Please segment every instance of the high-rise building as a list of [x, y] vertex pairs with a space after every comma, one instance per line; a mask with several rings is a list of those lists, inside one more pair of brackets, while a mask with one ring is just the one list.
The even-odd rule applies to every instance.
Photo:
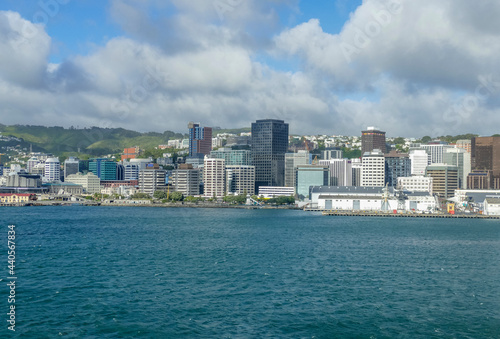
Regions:
[[124, 180], [138, 180], [139, 176], [140, 165], [136, 163], [132, 163], [126, 162], [124, 164]]
[[476, 137], [471, 139], [471, 147], [472, 169], [477, 170], [491, 170], [494, 178], [500, 178], [500, 137]]
[[435, 141], [437, 142], [432, 142], [428, 144], [422, 145], [420, 145], [420, 149], [424, 150], [428, 153], [429, 159], [428, 163], [430, 164], [443, 163], [443, 155], [445, 151], [445, 149], [450, 148], [452, 148], [452, 146], [440, 141]]
[[361, 182], [361, 186], [366, 187], [381, 187], [385, 186], [385, 161], [384, 154], [379, 150], [375, 150], [372, 152], [367, 152], [363, 154], [362, 161]]
[[31, 174], [38, 175], [42, 177], [43, 179], [45, 176], [45, 165], [44, 163], [40, 163], [36, 165], [31, 169]]
[[245, 166], [251, 166], [251, 150], [234, 150], [230, 148], [221, 148], [210, 152], [210, 158], [224, 159], [226, 166], [238, 165]]
[[89, 170], [90, 160], [86, 159], [88, 160], [80, 160], [79, 163], [79, 172], [85, 174], [90, 171]]
[[141, 193], [145, 193], [153, 195], [155, 191], [160, 190], [164, 190], [167, 188], [166, 183], [166, 171], [160, 168], [158, 164], [150, 164], [146, 166], [146, 169], [140, 170], [139, 175], [139, 179], [138, 183], [139, 189]]
[[453, 197], [456, 189], [458, 189], [458, 167], [450, 165], [442, 164], [432, 164], [427, 167], [426, 172], [426, 176], [433, 178], [433, 192], [439, 196], [446, 199]]
[[225, 159], [214, 159], [205, 157], [204, 162], [203, 174], [204, 192], [204, 196], [209, 197], [223, 197], [225, 193]]
[[368, 127], [366, 131], [362, 131], [361, 141], [362, 147], [362, 154], [365, 154], [367, 152], [371, 152], [377, 149], [383, 153], [387, 153], [386, 140], [386, 132], [381, 131], [373, 127]]
[[125, 174], [125, 168], [123, 164], [117, 163], [116, 166], [116, 179], [114, 180], [122, 181], [124, 180]]
[[458, 148], [446, 148], [443, 157], [443, 163], [450, 165], [458, 166], [458, 176], [459, 182], [458, 184], [460, 189], [467, 189], [467, 177], [471, 171], [471, 154], [464, 149]]
[[79, 161], [78, 159], [73, 157], [70, 157], [64, 161], [64, 178], [65, 178], [70, 175], [75, 174], [79, 172]]
[[285, 168], [285, 154], [288, 148], [288, 130], [289, 126], [282, 120], [266, 119], [264, 120], [258, 120], [252, 124], [252, 146], [251, 150], [252, 154], [252, 163], [256, 168], [256, 192], [259, 186], [284, 186]]
[[89, 171], [93, 173], [97, 176], [102, 180], [107, 181], [112, 180], [116, 180], [117, 168], [117, 163], [104, 158], [96, 158], [90, 160], [89, 165]]
[[329, 167], [330, 177], [330, 186], [352, 186], [353, 181], [352, 176], [353, 173], [352, 168], [352, 161], [349, 159], [340, 159], [332, 158], [329, 160], [320, 160], [319, 163], [320, 165]]
[[60, 162], [58, 158], [48, 158], [45, 162], [44, 180], [48, 182], [60, 181]]
[[175, 191], [180, 192], [185, 196], [194, 196], [200, 194], [200, 184], [201, 180], [200, 175], [200, 169], [194, 167], [190, 164], [181, 164], [178, 169], [172, 172], [172, 184]]
[[464, 149], [467, 153], [471, 153], [471, 140], [457, 140], [456, 145], [457, 149], [458, 148]]
[[226, 192], [236, 195], [244, 195], [242, 194], [255, 195], [255, 166], [235, 165], [230, 165], [226, 167]]
[[26, 169], [28, 173], [32, 173], [33, 168], [37, 165], [41, 163], [41, 161], [37, 158], [39, 157], [33, 156], [27, 162]]
[[194, 156], [197, 154], [209, 155], [212, 148], [212, 128], [208, 127], [200, 127], [200, 123], [189, 122], [188, 126], [189, 132], [189, 156]]
[[409, 156], [411, 164], [411, 175], [420, 176], [424, 176], [426, 167], [430, 164], [429, 161], [429, 156], [426, 150], [420, 149], [413, 149], [415, 150], [411, 150]]
[[322, 153], [322, 158], [323, 160], [338, 159], [342, 159], [343, 155], [343, 153], [340, 147], [332, 147], [325, 149]]
[[310, 199], [310, 188], [314, 186], [330, 186], [330, 175], [328, 166], [314, 165], [300, 165], [296, 167], [296, 185], [295, 183], [297, 197], [302, 200], [306, 199]]
[[399, 177], [407, 177], [411, 175], [411, 161], [408, 154], [399, 153], [395, 151], [391, 151], [390, 153], [384, 155], [385, 157], [385, 181], [389, 186], [393, 187], [397, 187]]
[[362, 160], [359, 158], [354, 158], [356, 159], [351, 159], [352, 173], [352, 186], [361, 186], [362, 166]]
[[285, 178], [284, 187], [295, 187], [295, 175], [296, 171], [295, 170], [296, 166], [302, 165], [306, 165], [311, 164], [312, 160], [311, 155], [308, 150], [300, 150], [296, 153], [285, 153]]

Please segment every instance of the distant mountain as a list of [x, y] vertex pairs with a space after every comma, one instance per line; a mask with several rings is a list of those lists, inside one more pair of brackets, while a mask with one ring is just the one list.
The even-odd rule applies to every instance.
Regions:
[[[18, 125], [8, 126], [0, 124], [0, 132], [5, 136], [13, 136], [21, 139], [20, 144], [24, 147], [29, 147], [30, 143], [35, 151], [42, 151], [60, 155], [71, 153], [81, 153], [93, 155], [101, 155], [122, 152], [124, 148], [138, 146], [144, 149], [152, 148], [162, 144], [166, 144], [170, 139], [181, 139], [188, 136], [170, 131], [160, 133], [152, 132], [142, 133], [121, 128], [102, 128], [94, 127], [81, 129], [71, 128], [22, 125]], [[0, 146], [12, 146], [12, 145], [3, 144], [0, 140]]]

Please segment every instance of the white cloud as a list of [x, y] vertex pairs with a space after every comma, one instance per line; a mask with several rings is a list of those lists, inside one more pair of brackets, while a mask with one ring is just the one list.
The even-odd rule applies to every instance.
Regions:
[[[279, 118], [289, 122], [292, 133], [357, 134], [368, 125], [377, 125], [386, 130], [389, 136], [415, 136], [474, 132], [491, 135], [500, 120], [499, 109], [500, 78], [497, 55], [500, 50], [499, 27], [492, 13], [500, 13], [500, 4], [491, 1], [475, 6], [466, 1], [402, 1], [399, 7], [394, 5], [394, 0], [366, 0], [352, 15], [339, 34], [328, 34], [316, 18], [285, 30], [280, 27], [276, 6], [289, 6], [295, 12], [296, 1], [243, 1], [220, 17], [210, 1], [158, 1], [114, 0], [111, 7], [111, 14], [122, 26], [127, 35], [112, 39], [87, 55], [76, 56], [57, 64], [47, 63], [52, 41], [42, 26], [33, 25], [14, 12], [0, 12], [0, 48], [10, 52], [0, 54], [0, 116], [2, 123], [24, 123], [45, 125], [123, 127], [141, 131], [186, 130], [186, 121], [195, 120], [209, 126], [234, 127], [249, 126], [252, 121], [262, 118]], [[278, 71], [265, 63], [273, 57], [277, 59], [299, 58], [302, 68], [290, 72]], [[26, 43], [13, 47], [24, 27], [35, 28], [39, 32]], [[161, 10], [164, 15], [150, 17], [150, 9]], [[480, 88], [483, 77], [489, 77], [489, 86]], [[346, 44], [355, 48], [346, 59]]]
[[3, 79], [13, 84], [31, 87], [36, 86], [40, 86], [42, 82], [50, 49], [50, 45], [51, 39], [46, 33], [41, 25], [36, 25], [24, 19], [17, 13], [8, 11], [4, 12], [0, 11], [0, 79]]
[[[455, 106], [472, 94], [480, 84], [479, 78], [487, 76], [500, 80], [498, 57], [500, 50], [500, 31], [495, 30], [498, 26], [492, 15], [486, 12], [499, 13], [500, 3], [488, 1], [477, 7], [466, 1], [423, 1], [366, 0], [355, 12], [339, 34], [331, 34], [324, 32], [319, 21], [314, 19], [283, 32], [275, 40], [277, 53], [300, 57], [309, 72], [317, 74], [318, 78], [328, 79], [333, 89], [343, 93], [365, 93], [368, 97], [375, 88], [380, 92], [380, 101], [372, 102], [346, 100], [340, 103], [338, 109], [341, 115], [346, 114], [357, 117], [353, 121], [369, 122], [375, 120], [377, 125], [386, 127], [389, 133], [423, 133], [427, 129], [445, 133], [455, 133], [470, 131], [474, 127], [485, 130], [473, 119], [479, 115], [497, 120], [495, 107], [487, 107], [486, 103], [500, 94], [499, 88], [489, 94], [488, 100], [476, 100], [477, 105], [466, 113]], [[460, 93], [465, 93], [462, 97], [454, 98]], [[454, 114], [444, 113], [455, 110]], [[485, 18], [491, 19], [484, 23]]]

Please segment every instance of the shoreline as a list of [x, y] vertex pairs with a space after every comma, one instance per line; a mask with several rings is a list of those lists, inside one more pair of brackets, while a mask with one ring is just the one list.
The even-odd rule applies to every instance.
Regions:
[[370, 211], [338, 211], [325, 210], [316, 212], [322, 212], [322, 216], [339, 216], [362, 217], [403, 218], [431, 218], [464, 219], [500, 219], [500, 215], [467, 214], [457, 214], [435, 213], [393, 213]]
[[35, 207], [58, 206], [66, 206], [64, 207], [76, 206], [99, 207], [99, 206], [108, 207], [143, 207], [166, 208], [221, 208], [244, 209], [270, 209], [293, 210], [301, 210], [303, 209], [295, 206], [268, 206], [246, 205], [236, 205], [213, 203], [204, 203], [200, 204], [192, 203], [146, 203], [142, 202], [132, 203], [108, 203], [86, 202], [54, 201], [38, 201], [40, 202], [4, 204], [0, 204], [0, 207]]
[[81, 202], [59, 201], [38, 201], [36, 202], [24, 203], [0, 204], [0, 207], [49, 207], [62, 206], [67, 207], [76, 206], [97, 207], [101, 206], [106, 207], [141, 207], [164, 208], [185, 208], [236, 209], [255, 210], [259, 209], [270, 210], [301, 210], [307, 212], [315, 212], [322, 213], [323, 216], [369, 217], [400, 218], [444, 218], [451, 219], [481, 219], [485, 220], [500, 219], [500, 215], [466, 214], [456, 214], [454, 215], [442, 213], [410, 213], [406, 212], [394, 213], [390, 213], [379, 211], [356, 211], [326, 210], [310, 209], [287, 205], [275, 206], [241, 205], [234, 205], [218, 203], [186, 203], [182, 202], [172, 203], [156, 203], [141, 201], [134, 203], [117, 203]]

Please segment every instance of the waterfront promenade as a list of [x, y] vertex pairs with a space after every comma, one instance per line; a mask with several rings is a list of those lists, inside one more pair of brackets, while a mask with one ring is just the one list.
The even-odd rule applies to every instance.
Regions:
[[78, 202], [66, 201], [40, 201], [25, 203], [0, 204], [0, 207], [58, 206], [85, 206], [130, 207], [145, 207], [168, 208], [220, 208], [225, 209], [229, 208], [234, 209], [275, 209], [302, 210], [308, 212], [320, 212], [325, 216], [339, 216], [362, 217], [409, 218], [437, 218], [460, 219], [500, 219], [500, 216], [471, 213], [464, 214], [430, 213], [402, 212], [368, 211], [323, 210], [312, 208], [300, 208], [296, 206], [288, 205], [277, 206], [275, 205], [265, 205], [261, 206], [255, 205], [238, 205], [223, 203], [206, 202], [198, 203], [183, 202], [169, 203], [154, 202], [150, 200], [139, 200], [135, 201], [115, 201], [111, 202], [83, 201]]
[[443, 218], [466, 219], [500, 219], [500, 216], [493, 215], [473, 214], [455, 214], [455, 215], [443, 213], [408, 213], [402, 212], [398, 213], [377, 211], [341, 211], [331, 210], [329, 211], [322, 211], [322, 214], [326, 216], [357, 216], [372, 217], [407, 218]]
[[0, 206], [7, 207], [56, 206], [96, 206], [119, 207], [141, 207], [174, 208], [222, 208], [245, 209], [292, 209], [294, 210], [301, 209], [293, 205], [283, 205], [279, 206], [273, 205], [265, 205], [261, 206], [255, 205], [238, 205], [225, 203], [203, 202], [198, 203], [182, 202], [169, 203], [153, 202], [150, 200], [138, 200], [134, 201], [120, 201], [108, 202], [86, 201], [72, 202], [74, 201], [38, 201], [27, 203], [0, 204]]

